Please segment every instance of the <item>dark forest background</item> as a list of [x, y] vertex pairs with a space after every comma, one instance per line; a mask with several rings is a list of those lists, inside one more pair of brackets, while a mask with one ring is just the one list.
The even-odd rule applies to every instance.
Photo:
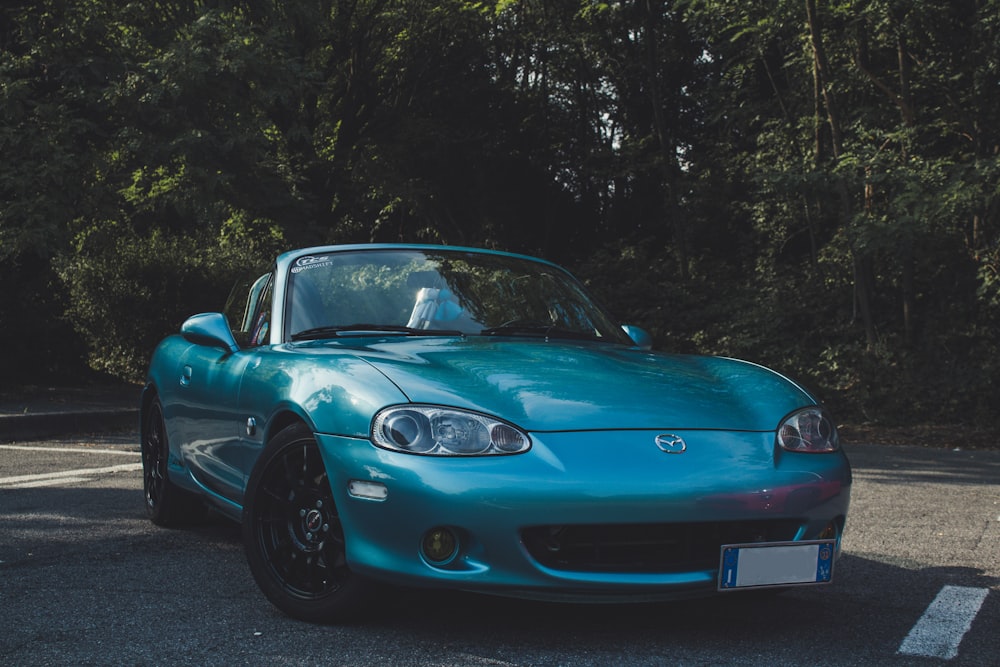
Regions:
[[483, 246], [539, 255], [570, 267], [620, 319], [648, 328], [662, 350], [729, 355], [761, 362], [806, 381], [847, 421], [884, 423], [991, 423], [999, 411], [1000, 316], [1000, 0], [636, 0], [622, 3], [579, 0], [250, 0], [238, 1], [6, 0], [0, 17], [0, 386], [75, 382], [96, 375], [139, 380], [153, 346], [191, 313], [219, 309], [240, 269], [291, 247], [323, 243], [411, 241]]

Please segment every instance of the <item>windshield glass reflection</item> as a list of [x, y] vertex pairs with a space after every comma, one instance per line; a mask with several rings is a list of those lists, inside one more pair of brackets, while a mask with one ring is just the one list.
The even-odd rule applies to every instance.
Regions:
[[298, 258], [290, 269], [285, 338], [300, 339], [377, 332], [382, 333], [517, 336], [595, 340], [631, 344], [624, 332], [587, 296], [577, 281], [556, 266], [521, 258], [464, 251], [369, 250], [325, 253]]

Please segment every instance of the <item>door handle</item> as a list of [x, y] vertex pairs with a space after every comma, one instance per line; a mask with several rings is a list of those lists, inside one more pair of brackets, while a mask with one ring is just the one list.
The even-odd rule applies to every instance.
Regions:
[[193, 370], [191, 366], [185, 365], [182, 370], [180, 381], [181, 386], [186, 387], [190, 385], [192, 378]]

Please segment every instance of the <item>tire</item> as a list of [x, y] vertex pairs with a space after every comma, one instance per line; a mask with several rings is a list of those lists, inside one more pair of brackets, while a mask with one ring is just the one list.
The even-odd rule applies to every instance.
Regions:
[[155, 397], [142, 424], [141, 443], [145, 507], [147, 515], [154, 524], [166, 527], [175, 527], [198, 522], [205, 514], [205, 507], [196, 496], [176, 486], [170, 481], [168, 471], [169, 447], [161, 402]]
[[289, 426], [278, 433], [264, 449], [249, 479], [243, 511], [243, 540], [249, 567], [260, 589], [275, 606], [289, 616], [305, 621], [322, 623], [351, 620], [367, 607], [374, 585], [350, 570], [346, 561], [345, 537], [318, 446], [310, 430], [302, 423]]

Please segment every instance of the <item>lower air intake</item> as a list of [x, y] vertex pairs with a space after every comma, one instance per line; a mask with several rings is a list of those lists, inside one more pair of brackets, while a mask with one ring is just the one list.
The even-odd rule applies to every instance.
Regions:
[[668, 573], [715, 569], [719, 566], [720, 547], [725, 544], [786, 541], [793, 539], [803, 522], [794, 520], [652, 524], [539, 526], [522, 529], [522, 540], [532, 558], [545, 567], [557, 570], [585, 572]]

